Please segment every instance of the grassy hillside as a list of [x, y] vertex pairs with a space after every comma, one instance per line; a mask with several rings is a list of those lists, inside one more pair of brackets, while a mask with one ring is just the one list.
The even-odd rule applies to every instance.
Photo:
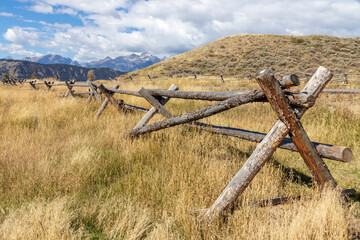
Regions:
[[231, 75], [248, 74], [255, 74], [261, 69], [267, 67], [271, 67], [278, 73], [313, 73], [321, 64], [335, 73], [360, 73], [360, 38], [347, 38], [317, 35], [303, 36], [275, 35], [234, 35], [216, 41], [204, 46], [174, 57], [157, 64], [136, 72], [138, 74], [166, 74], [187, 73], [210, 74], [227, 74]]
[[[209, 207], [252, 152], [256, 144], [233, 138], [195, 131], [183, 126], [174, 127], [132, 140], [123, 137], [122, 133], [133, 128], [144, 113], [119, 114], [112, 106], [108, 107], [99, 120], [93, 118], [100, 104], [95, 101], [86, 106], [86, 98], [74, 101], [69, 98], [61, 98], [54, 92], [36, 92], [21, 88], [0, 85], [0, 239], [277, 239], [349, 239], [355, 233], [360, 232], [359, 219], [360, 215], [359, 198], [354, 198], [350, 205], [341, 200], [336, 192], [328, 191], [320, 198], [278, 206], [262, 208], [246, 205], [246, 203], [257, 200], [314, 193], [318, 192], [308, 170], [299, 154], [279, 149], [237, 201], [240, 208], [227, 218], [210, 226], [201, 226], [197, 218], [190, 213], [194, 210]], [[322, 95], [314, 107], [305, 114], [302, 121], [312, 140], [351, 147], [354, 153], [354, 160], [347, 164], [325, 160], [331, 172], [341, 188], [354, 188], [360, 192], [360, 147], [359, 143], [360, 121], [360, 96], [332, 96]], [[268, 104], [252, 103], [227, 111], [207, 119], [208, 123], [267, 132], [276, 120], [275, 115]], [[208, 102], [173, 99], [166, 106], [174, 115], [212, 104]], [[169, 88], [169, 82], [156, 83], [148, 81], [137, 84], [135, 80], [131, 83], [120, 83], [122, 89], [138, 90], [141, 86], [155, 88]], [[144, 100], [129, 96], [122, 96], [126, 103], [150, 108]], [[174, 80], [181, 90], [189, 85], [186, 80]], [[163, 119], [158, 115], [154, 120]]]

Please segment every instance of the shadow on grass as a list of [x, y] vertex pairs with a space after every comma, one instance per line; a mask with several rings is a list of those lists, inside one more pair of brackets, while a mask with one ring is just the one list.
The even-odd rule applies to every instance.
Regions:
[[286, 178], [290, 180], [295, 183], [300, 184], [306, 185], [307, 187], [311, 188], [315, 185], [314, 184], [313, 178], [307, 175], [306, 175], [299, 171], [293, 168], [287, 167], [286, 167], [276, 160], [273, 160], [273, 162], [274, 166], [280, 168], [284, 173]]

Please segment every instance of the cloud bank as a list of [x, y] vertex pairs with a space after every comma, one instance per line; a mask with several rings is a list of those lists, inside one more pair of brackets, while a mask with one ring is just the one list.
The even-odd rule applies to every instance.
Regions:
[[17, 46], [29, 46], [47, 49], [49, 51], [61, 53], [74, 56], [74, 60], [81, 61], [87, 61], [101, 58], [107, 56], [114, 57], [132, 52], [148, 51], [154, 54], [170, 56], [184, 52], [223, 37], [234, 34], [294, 34], [299, 35], [320, 34], [350, 37], [360, 37], [360, 2], [356, 0], [284, 0], [280, 1], [260, 0], [226, 0], [222, 1], [214, 0], [179, 0], [175, 1], [159, 0], [140, 1], [112, 0], [93, 1], [83, 0], [21, 0], [28, 4], [28, 10], [34, 12], [62, 17], [71, 16], [81, 20], [82, 26], [74, 26], [67, 24], [42, 23], [42, 27], [36, 28], [29, 28], [17, 26], [8, 29], [2, 36], [8, 41]]

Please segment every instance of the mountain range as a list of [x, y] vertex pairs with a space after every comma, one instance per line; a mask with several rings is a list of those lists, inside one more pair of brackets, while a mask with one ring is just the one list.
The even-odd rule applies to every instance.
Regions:
[[53, 78], [58, 78], [63, 81], [68, 80], [87, 81], [87, 75], [90, 70], [94, 70], [95, 79], [101, 79], [105, 80], [112, 79], [119, 76], [124, 74], [124, 72], [118, 71], [108, 68], [86, 68], [84, 67], [65, 64], [44, 64], [21, 60], [1, 59], [0, 62], [0, 80], [2, 80], [5, 74], [8, 74], [15, 77], [19, 79], [28, 79], [32, 77], [32, 74], [36, 73], [38, 79], [50, 77]]
[[[132, 54], [125, 56], [121, 56], [114, 58], [108, 57], [95, 61], [81, 63], [74, 61], [70, 58], [63, 57], [59, 55], [55, 54], [50, 54], [38, 57], [26, 57], [22, 59], [22, 60], [44, 64], [65, 64], [69, 65], [80, 66], [90, 68], [110, 68], [117, 71], [130, 72], [138, 70], [149, 66], [159, 62], [166, 58], [162, 58], [157, 57], [145, 52], [144, 52], [140, 54]], [[12, 59], [10, 55], [5, 59]]]

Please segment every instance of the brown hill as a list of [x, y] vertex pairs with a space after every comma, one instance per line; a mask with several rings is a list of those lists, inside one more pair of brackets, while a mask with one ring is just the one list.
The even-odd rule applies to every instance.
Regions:
[[360, 38], [348, 38], [318, 35], [302, 36], [276, 35], [234, 35], [213, 42], [204, 46], [174, 57], [144, 69], [135, 72], [135, 74], [169, 74], [186, 73], [209, 74], [224, 74], [228, 75], [253, 74], [265, 67], [271, 67], [278, 73], [310, 73], [315, 71], [319, 65], [324, 66], [336, 73], [360, 73]]

